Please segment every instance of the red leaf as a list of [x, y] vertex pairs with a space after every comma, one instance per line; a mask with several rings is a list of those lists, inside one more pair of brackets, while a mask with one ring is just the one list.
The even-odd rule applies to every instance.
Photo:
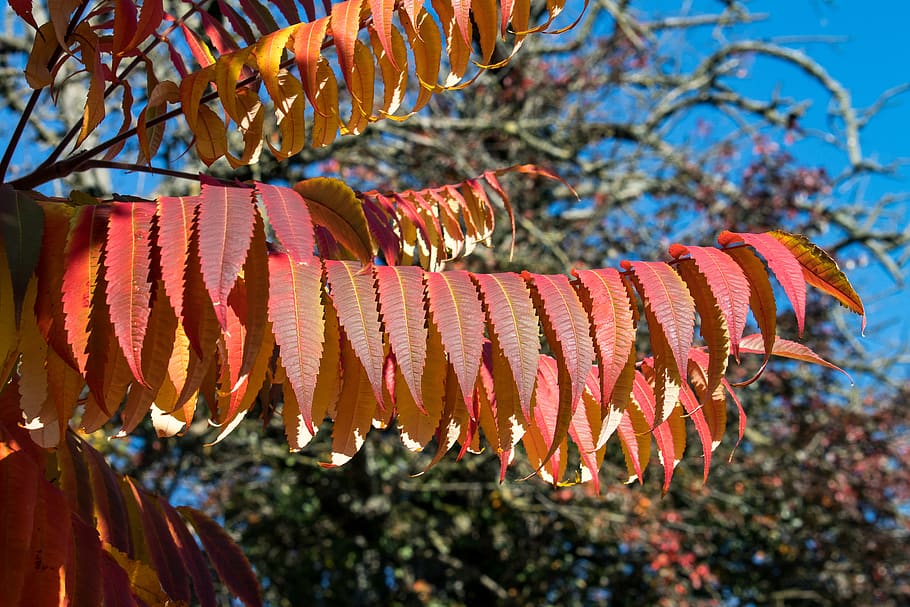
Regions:
[[17, 451], [0, 460], [0, 492], [3, 514], [0, 518], [0, 603], [7, 605], [19, 605], [27, 571], [30, 564], [28, 560], [32, 538], [32, 531], [35, 520], [38, 484], [41, 478], [41, 472], [35, 462], [25, 452]]
[[718, 443], [713, 440], [711, 431], [705, 416], [704, 409], [699, 403], [691, 387], [686, 382], [682, 387], [680, 394], [680, 401], [689, 418], [692, 420], [703, 449], [704, 468], [703, 477], [703, 482], [707, 482], [710, 466], [712, 453]]
[[528, 289], [524, 282], [516, 273], [501, 273], [497, 274], [472, 274], [483, 294], [487, 318], [509, 363], [513, 377], [517, 387], [522, 409], [529, 410], [537, 374], [539, 351], [538, 322]]
[[805, 321], [806, 289], [802, 266], [790, 250], [770, 233], [755, 234], [747, 233], [735, 233], [724, 231], [718, 237], [718, 242], [725, 247], [736, 242], [744, 242], [757, 250], [765, 259], [790, 300], [797, 318], [798, 334], [802, 336]]
[[252, 190], [243, 188], [222, 187], [203, 185], [199, 213], [199, 254], [203, 279], [212, 301], [216, 316], [223, 330], [227, 327], [227, 301], [245, 259], [252, 238], [255, 219], [255, 208], [252, 203]]
[[158, 505], [165, 517], [169, 531], [177, 549], [182, 564], [193, 583], [194, 591], [201, 607], [215, 607], [216, 603], [215, 594], [208, 567], [203, 558], [202, 554], [180, 515], [164, 500], [158, 497]]
[[248, 607], [260, 607], [262, 603], [260, 587], [248, 561], [239, 548], [221, 527], [205, 514], [193, 508], [184, 506], [177, 509], [181, 515], [191, 522], [212, 564], [227, 587]]
[[539, 356], [539, 369], [532, 413], [523, 441], [531, 465], [544, 480], [555, 485], [561, 480], [566, 466], [565, 452], [561, 443], [554, 441], [559, 411], [559, 400], [556, 361], [549, 356]]
[[127, 477], [125, 481], [132, 493], [139, 510], [142, 528], [154, 567], [163, 590], [173, 599], [189, 603], [190, 596], [188, 579], [182, 566], [180, 555], [168, 530], [168, 526], [156, 503], [156, 498], [146, 494], [137, 486], [133, 480]]
[[664, 481], [661, 492], [666, 493], [669, 489], [675, 467], [680, 461], [668, 420], [662, 421], [656, 418], [657, 408], [657, 402], [651, 386], [641, 373], [636, 373], [633, 389], [633, 395], [643, 414], [646, 422], [653, 428], [653, 435], [658, 446], [658, 455], [664, 471]]
[[[628, 382], [619, 382], [624, 370], [629, 367], [630, 356], [634, 358], [635, 319], [628, 291], [619, 272], [611, 268], [595, 270], [581, 270], [573, 272], [577, 278], [580, 294], [589, 314], [590, 324], [594, 329], [593, 336], [597, 351], [600, 382], [600, 389], [602, 408], [611, 410], [610, 419], [601, 432], [608, 437], [616, 428], [631, 392], [631, 373]], [[598, 447], [604, 443], [599, 438]]]
[[301, 196], [291, 188], [278, 187], [260, 183], [256, 183], [256, 188], [266, 209], [268, 222], [274, 230], [278, 239], [287, 251], [293, 261], [306, 261], [312, 259], [315, 244], [312, 223], [307, 205]]
[[477, 294], [477, 288], [471, 280], [469, 273], [462, 271], [450, 271], [441, 273], [426, 273], [427, 298], [433, 321], [440, 333], [445, 350], [465, 400], [465, 406], [469, 410], [475, 382], [480, 368], [483, 343], [484, 315], [482, 306]]
[[87, 350], [89, 336], [88, 323], [99, 270], [102, 245], [105, 235], [110, 208], [92, 205], [79, 207], [72, 227], [64, 254], [66, 260], [64, 268], [62, 298], [66, 332], [81, 374], [86, 372]]
[[142, 346], [148, 325], [151, 291], [149, 279], [151, 247], [150, 233], [154, 207], [148, 203], [114, 202], [110, 216], [105, 259], [107, 287], [107, 299], [114, 331], [124, 355], [135, 378], [145, 386], [149, 385], [142, 371]]
[[282, 361], [305, 423], [310, 433], [314, 433], [312, 418], [313, 399], [323, 350], [325, 320], [321, 301], [322, 283], [322, 267], [317, 263], [293, 262], [283, 253], [269, 255], [269, 316]]
[[694, 302], [684, 282], [670, 266], [662, 262], [624, 262], [634, 274], [641, 297], [646, 306], [650, 309], [658, 323], [658, 327], [648, 327], [652, 330], [659, 329], [665, 337], [675, 359], [680, 376], [684, 377], [687, 369], [688, 352], [692, 344], [694, 327]]
[[713, 247], [688, 246], [684, 248], [694, 261], [700, 271], [705, 277], [725, 318], [729, 330], [732, 354], [738, 357], [739, 342], [745, 329], [749, 305], [749, 284], [743, 271], [727, 254]]
[[372, 274], [363, 272], [363, 268], [357, 263], [328, 260], [325, 264], [330, 292], [342, 327], [365, 370], [377, 402], [383, 402], [383, 368], [385, 356], [374, 282]]
[[402, 375], [418, 408], [423, 414], [427, 412], [423, 402], [422, 389], [422, 379], [427, 356], [427, 320], [424, 305], [424, 292], [423, 269], [413, 266], [377, 266], [375, 269], [382, 320], [389, 338], [391, 348]]

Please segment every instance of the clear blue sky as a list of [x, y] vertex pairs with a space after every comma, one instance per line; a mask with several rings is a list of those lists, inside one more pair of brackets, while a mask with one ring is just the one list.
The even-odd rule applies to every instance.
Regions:
[[[785, 40], [789, 46], [801, 49], [814, 58], [852, 93], [854, 106], [861, 109], [873, 104], [884, 91], [910, 81], [910, 48], [907, 43], [907, 25], [910, 21], [910, 2], [903, 0], [868, 1], [850, 0], [775, 0], [749, 2], [750, 11], [770, 13], [770, 20], [750, 27], [750, 32], [764, 38], [784, 36], [807, 36], [803, 39]], [[848, 272], [861, 294], [867, 300], [870, 324], [864, 344], [873, 349], [906, 350], [910, 345], [910, 290], [907, 286], [897, 287], [874, 268], [859, 267]], [[910, 92], [905, 92], [890, 101], [863, 132], [863, 152], [883, 164], [904, 160], [910, 162]], [[755, 86], [779, 85], [782, 95], [798, 98], [818, 98], [821, 90], [805, 78], [794, 77], [791, 73], [772, 74], [768, 69], [757, 71]], [[868, 180], [865, 198], [871, 201], [884, 194], [910, 191], [910, 164], [899, 168], [894, 177], [879, 177]], [[825, 99], [814, 103], [815, 120], [825, 111]], [[904, 204], [904, 219], [910, 218], [910, 200]], [[820, 162], [826, 163], [828, 154], [819, 149]], [[906, 376], [910, 366], [905, 364], [900, 371]], [[882, 292], [890, 292], [891, 296], [883, 297]], [[842, 160], [831, 168], [842, 166]]]

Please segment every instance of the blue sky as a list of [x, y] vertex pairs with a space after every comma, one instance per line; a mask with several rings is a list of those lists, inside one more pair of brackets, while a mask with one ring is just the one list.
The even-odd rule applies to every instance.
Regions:
[[[809, 54], [850, 91], [854, 106], [861, 109], [873, 104], [884, 91], [910, 81], [909, 52], [906, 40], [906, 25], [910, 19], [910, 2], [895, 0], [868, 2], [854, 0], [750, 1], [750, 11], [770, 13], [769, 20], [750, 27], [749, 33], [764, 38], [786, 37], [782, 41]], [[849, 269], [848, 274], [867, 303], [870, 324], [863, 344], [874, 351], [907, 349], [910, 342], [910, 288], [895, 285], [874, 266]], [[890, 101], [864, 131], [862, 140], [864, 153], [883, 164], [910, 160], [910, 93], [905, 92]], [[798, 98], [817, 98], [807, 120], [818, 119], [826, 108], [826, 98], [818, 96], [823, 92], [807, 78], [796, 77], [791, 73], [764, 69], [756, 72], [754, 85], [758, 87], [779, 86], [782, 95]], [[865, 189], [864, 199], [873, 200], [884, 194], [910, 191], [910, 164], [898, 168], [894, 175], [873, 178], [859, 185]], [[819, 161], [825, 164], [834, 159], [831, 151], [818, 148], [802, 149], [800, 154], [817, 153]], [[904, 219], [910, 218], [909, 201], [904, 204]], [[906, 377], [910, 364], [901, 366], [902, 375]], [[835, 192], [835, 195], [849, 196], [854, 192]]]

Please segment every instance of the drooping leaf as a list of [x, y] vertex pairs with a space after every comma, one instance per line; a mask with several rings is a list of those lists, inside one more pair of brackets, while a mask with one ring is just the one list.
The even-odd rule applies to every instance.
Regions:
[[377, 397], [366, 372], [350, 343], [345, 342], [342, 348], [342, 356], [343, 382], [333, 418], [331, 461], [322, 464], [325, 468], [343, 465], [356, 455], [363, 445], [366, 437], [372, 427], [372, 423], [377, 406]]
[[483, 295], [486, 313], [491, 332], [495, 332], [499, 343], [509, 363], [512, 374], [517, 386], [520, 403], [523, 409], [529, 409], [536, 379], [539, 353], [538, 320], [526, 284], [516, 273], [501, 273], [497, 274], [472, 274]]
[[439, 331], [447, 355], [459, 384], [461, 393], [465, 399], [465, 405], [468, 409], [480, 367], [483, 342], [484, 312], [477, 294], [477, 289], [472, 281], [469, 273], [462, 271], [451, 271], [439, 273], [426, 273], [427, 296], [432, 320]]
[[383, 368], [385, 357], [382, 333], [380, 327], [378, 306], [372, 273], [364, 273], [359, 265], [354, 262], [334, 261], [330, 260], [325, 262], [328, 283], [335, 308], [342, 327], [364, 368], [377, 401], [383, 402]]
[[317, 263], [295, 262], [283, 253], [269, 255], [269, 315], [282, 361], [295, 396], [295, 402], [309, 432], [314, 433], [312, 415], [313, 399], [319, 371], [319, 364], [323, 351], [325, 321], [321, 302], [322, 282], [322, 267]]
[[778, 230], [768, 233], [779, 241], [794, 255], [801, 266], [806, 282], [833, 296], [844, 306], [862, 317], [862, 329], [865, 330], [866, 318], [863, 303], [845, 275], [840, 269], [836, 262], [829, 254], [800, 234], [792, 234]]
[[340, 181], [326, 178], [316, 178], [298, 182], [293, 188], [306, 202], [314, 223], [327, 229], [337, 241], [345, 247], [364, 264], [371, 263], [376, 250], [361, 204], [351, 189]]
[[559, 388], [559, 408], [554, 429], [556, 441], [561, 441], [568, 432], [573, 415], [583, 393], [594, 357], [593, 342], [589, 332], [588, 317], [567, 277], [563, 275], [541, 275], [524, 272], [521, 276], [533, 286], [532, 291], [535, 306], [541, 319], [545, 335], [557, 362]]
[[789, 249], [770, 233], [755, 234], [749, 233], [735, 233], [724, 231], [718, 237], [718, 242], [725, 247], [737, 242], [743, 242], [751, 246], [763, 256], [780, 284], [789, 298], [797, 319], [798, 333], [802, 337], [805, 321], [806, 291], [802, 267], [800, 263]]
[[757, 378], [769, 361], [776, 336], [777, 310], [773, 289], [763, 263], [752, 250], [744, 247], [725, 248], [724, 253], [733, 258], [743, 271], [748, 281], [749, 287], [749, 300], [750, 306], [764, 340], [765, 348], [765, 357], [759, 371], [753, 379]]
[[[773, 355], [815, 364], [830, 368], [843, 374], [853, 383], [852, 379], [846, 371], [821, 357], [810, 348], [802, 344], [785, 339], [778, 336], [771, 351]], [[763, 339], [760, 334], [753, 334], [743, 338], [741, 345], [741, 351], [747, 353], [764, 354]]]
[[221, 328], [226, 329], [227, 301], [247, 254], [253, 234], [255, 219], [255, 208], [252, 202], [253, 190], [203, 185], [199, 208], [199, 256], [202, 275]]
[[82, 206], [77, 211], [64, 253], [65, 260], [62, 298], [66, 333], [81, 374], [86, 372], [87, 351], [89, 336], [88, 326], [90, 313], [99, 272], [102, 246], [106, 233], [110, 207], [94, 206]]
[[105, 260], [107, 284], [107, 301], [115, 334], [132, 372], [139, 383], [149, 386], [142, 372], [142, 349], [149, 318], [151, 287], [149, 276], [151, 261], [151, 240], [152, 218], [156, 210], [151, 203], [116, 202], [112, 206], [109, 221]]
[[678, 257], [685, 254], [690, 255], [699, 271], [705, 278], [724, 316], [730, 335], [731, 350], [734, 356], [738, 356], [739, 341], [744, 332], [749, 304], [749, 283], [742, 269], [730, 256], [713, 247], [707, 247], [672, 245], [670, 254]]
[[389, 338], [390, 346], [402, 376], [418, 408], [422, 413], [426, 413], [422, 392], [422, 379], [427, 359], [427, 320], [424, 305], [424, 272], [420, 268], [412, 266], [395, 267], [391, 266], [375, 266], [375, 271], [382, 321]]
[[668, 419], [676, 405], [679, 391], [688, 367], [688, 354], [693, 340], [695, 304], [686, 284], [670, 266], [661, 262], [622, 262], [632, 273], [633, 281], [642, 299], [651, 337], [651, 345], [654, 362], [654, 389], [656, 401], [655, 423], [660, 424]]
[[187, 506], [178, 508], [179, 513], [192, 524], [201, 542], [210, 561], [227, 587], [248, 607], [258, 607], [262, 605], [260, 587], [247, 559], [223, 529], [202, 512]]
[[680, 260], [676, 267], [680, 275], [685, 281], [693, 297], [700, 320], [699, 327], [701, 335], [708, 349], [709, 357], [707, 392], [713, 392], [720, 383], [726, 372], [731, 346], [730, 335], [724, 314], [706, 276], [693, 260]]
[[295, 262], [307, 261], [313, 258], [314, 240], [312, 223], [307, 205], [301, 196], [293, 189], [257, 183], [256, 187], [267, 213], [268, 222], [280, 242]]
[[[635, 331], [633, 305], [619, 272], [614, 269], [582, 270], [573, 272], [578, 280], [577, 288], [588, 312], [596, 349], [600, 381], [601, 404], [607, 413], [602, 428], [602, 435], [597, 442], [598, 447], [602, 446], [607, 437], [613, 433], [618, 425], [631, 394], [632, 371], [623, 371], [634, 364], [634, 345]], [[625, 376], [626, 381], [620, 381]]]
[[22, 304], [27, 286], [38, 262], [44, 226], [44, 214], [40, 206], [27, 194], [14, 190], [9, 184], [0, 184], [0, 231], [6, 251], [6, 257], [12, 281], [13, 296], [15, 304], [15, 318], [18, 325], [22, 312]]

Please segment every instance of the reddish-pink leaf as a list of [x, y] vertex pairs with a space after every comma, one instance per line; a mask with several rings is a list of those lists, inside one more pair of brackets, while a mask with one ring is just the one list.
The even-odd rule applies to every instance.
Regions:
[[737, 242], [744, 242], [752, 247], [762, 255], [789, 298], [797, 319], [798, 333], [802, 336], [805, 321], [806, 289], [802, 266], [790, 250], [770, 233], [755, 234], [749, 233], [736, 233], [725, 231], [718, 236], [718, 242], [725, 247]]
[[560, 481], [566, 468], [565, 453], [561, 447], [564, 441], [555, 441], [559, 410], [559, 398], [556, 361], [548, 356], [539, 356], [539, 368], [537, 380], [537, 387], [534, 393], [534, 406], [523, 441], [530, 463], [544, 480], [555, 485]]
[[661, 330], [671, 350], [681, 377], [685, 377], [689, 350], [692, 344], [694, 327], [694, 303], [685, 283], [680, 277], [668, 264], [661, 262], [623, 262], [623, 266], [633, 271], [643, 303], [650, 309], [658, 323], [658, 327], [649, 327], [650, 330]]
[[433, 320], [439, 330], [445, 350], [465, 400], [466, 407], [470, 410], [473, 390], [480, 366], [483, 344], [484, 315], [475, 284], [471, 281], [470, 274], [464, 271], [450, 271], [441, 273], [426, 273], [427, 298]]
[[362, 363], [378, 403], [383, 403], [383, 370], [385, 355], [374, 281], [372, 273], [363, 271], [363, 267], [354, 262], [327, 260], [325, 264], [330, 293], [341, 324], [358, 358]]
[[313, 399], [323, 350], [325, 322], [321, 299], [322, 287], [322, 268], [316, 259], [313, 263], [291, 261], [284, 253], [269, 255], [269, 316], [282, 361], [305, 423], [310, 433], [314, 433], [312, 418]]
[[226, 330], [228, 298], [243, 264], [252, 238], [255, 219], [255, 208], [252, 201], [253, 190], [244, 188], [224, 187], [203, 185], [199, 210], [198, 228], [199, 236], [199, 253], [202, 275], [221, 328]]
[[699, 403], [694, 393], [688, 383], [684, 383], [680, 392], [680, 401], [688, 417], [692, 420], [703, 449], [704, 468], [703, 481], [706, 482], [708, 477], [713, 449], [716, 448], [716, 443], [714, 442], [710, 428], [705, 417], [704, 409]]
[[[600, 481], [598, 471], [603, 460], [604, 450], [597, 447], [596, 443], [601, 430], [601, 405], [597, 379], [595, 377], [586, 385], [595, 389], [593, 391], [589, 389], [583, 393], [581, 403], [574, 411], [569, 429], [569, 434], [578, 447], [580, 457], [582, 464], [582, 482], [592, 480], [595, 493], [600, 493]], [[591, 371], [596, 371], [596, 367], [591, 367]]]
[[356, 89], [353, 81], [355, 45], [360, 27], [360, 8], [363, 0], [348, 0], [332, 5], [330, 25], [340, 67], [349, 91]]
[[558, 363], [565, 366], [570, 377], [571, 410], [574, 411], [583, 392], [594, 356], [594, 349], [591, 337], [587, 315], [568, 279], [565, 275], [543, 275], [524, 272], [522, 276], [533, 285], [533, 292], [539, 299], [538, 313], [544, 321], [544, 330], [556, 357]]
[[662, 492], [666, 493], [669, 488], [675, 467], [679, 462], [672, 432], [667, 420], [661, 421], [655, 417], [657, 405], [654, 392], [648, 380], [641, 373], [637, 373], [633, 385], [633, 395], [643, 414], [647, 423], [653, 428], [653, 435], [658, 447], [658, 455], [664, 471], [664, 480]]
[[392, 46], [392, 22], [395, 8], [395, 4], [394, 0], [370, 0], [370, 9], [372, 14], [373, 26], [378, 35], [388, 60], [392, 63], [393, 67], [398, 68]]
[[183, 318], [183, 306], [187, 257], [192, 236], [194, 216], [199, 202], [199, 197], [160, 197], [157, 202], [158, 225], [159, 229], [157, 243], [162, 253], [159, 258], [166, 293], [178, 318]]
[[523, 272], [523, 278], [532, 283], [534, 303], [540, 317], [547, 340], [556, 357], [558, 369], [559, 393], [559, 405], [555, 430], [556, 441], [561, 443], [569, 429], [573, 415], [581, 398], [594, 356], [594, 350], [588, 322], [588, 317], [567, 277], [563, 275], [542, 275]]
[[[811, 363], [827, 367], [843, 374], [853, 383], [852, 379], [848, 373], [838, 366], [826, 360], [805, 345], [782, 338], [777, 336], [771, 352], [773, 355]], [[763, 339], [761, 334], [753, 334], [743, 338], [741, 342], [741, 351], [746, 353], [761, 354], [765, 352], [763, 345]]]
[[248, 607], [260, 607], [262, 603], [260, 586], [247, 559], [239, 548], [221, 527], [201, 511], [186, 506], [178, 508], [179, 513], [192, 524], [212, 564], [227, 587]]
[[302, 197], [294, 189], [257, 183], [256, 187], [268, 215], [268, 221], [274, 230], [278, 239], [287, 251], [291, 259], [296, 262], [311, 260], [314, 256], [314, 240], [313, 227], [308, 208]]
[[88, 327], [89, 317], [98, 276], [102, 246], [105, 236], [110, 207], [90, 205], [78, 209], [64, 252], [66, 262], [64, 267], [62, 300], [66, 332], [81, 373], [85, 374], [89, 334]]
[[509, 363], [513, 377], [518, 389], [519, 398], [523, 409], [529, 409], [536, 379], [540, 346], [538, 321], [528, 289], [521, 277], [513, 273], [501, 273], [497, 274], [472, 274], [482, 292], [488, 320]]
[[683, 248], [695, 262], [699, 270], [705, 276], [728, 325], [733, 356], [738, 356], [739, 342], [745, 329], [749, 306], [749, 283], [740, 266], [726, 254], [713, 247], [688, 246]]
[[423, 402], [422, 378], [426, 362], [428, 337], [426, 311], [424, 305], [424, 294], [423, 269], [413, 266], [377, 266], [375, 269], [382, 320], [389, 338], [391, 348], [402, 375], [419, 410], [425, 415], [426, 409]]
[[151, 285], [149, 281], [151, 246], [150, 234], [155, 207], [150, 203], [115, 202], [110, 213], [105, 259], [107, 287], [107, 299], [115, 335], [134, 376], [142, 385], [149, 386], [142, 372], [142, 346], [148, 324], [151, 293]]

